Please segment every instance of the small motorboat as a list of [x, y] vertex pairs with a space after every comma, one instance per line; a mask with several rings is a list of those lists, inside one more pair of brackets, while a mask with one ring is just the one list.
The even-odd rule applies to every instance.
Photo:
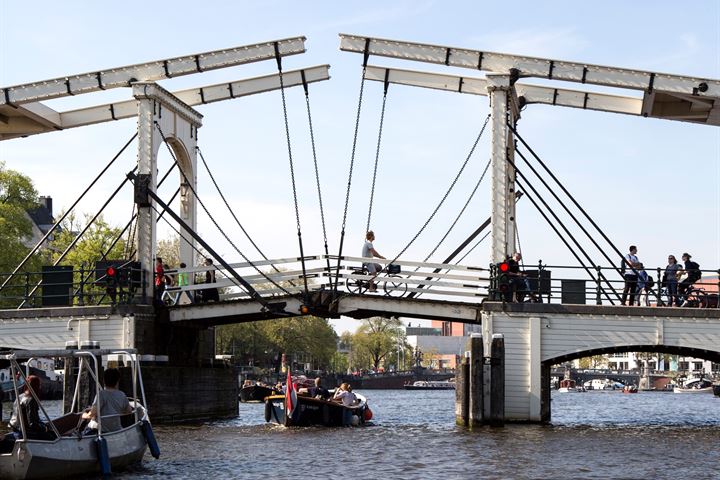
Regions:
[[575, 381], [570, 379], [564, 379], [560, 381], [559, 387], [557, 391], [560, 393], [565, 393], [586, 392], [585, 388], [581, 386], [579, 387], [577, 386]]
[[456, 390], [456, 385], [454, 381], [416, 381], [411, 384], [405, 384], [403, 389], [410, 390]]
[[625, 385], [622, 390], [624, 394], [625, 393], [638, 393], [638, 389], [637, 385]]
[[712, 382], [709, 380], [701, 377], [699, 378], [688, 378], [682, 387], [675, 386], [672, 392], [677, 393], [712, 393], [714, 388]]
[[262, 384], [256, 383], [243, 386], [239, 392], [239, 400], [242, 402], [263, 402], [266, 397], [273, 395], [277, 395], [279, 392], [275, 388]]
[[329, 427], [346, 426], [357, 426], [362, 425], [372, 419], [372, 413], [365, 397], [359, 394], [355, 394], [357, 400], [354, 405], [347, 407], [336, 401], [322, 399], [299, 395], [295, 398], [297, 402], [290, 416], [286, 416], [286, 396], [282, 394], [269, 396], [265, 400], [265, 422], [272, 422], [287, 426], [309, 426], [316, 425]]
[[[114, 355], [131, 364], [132, 386], [131, 413], [120, 417], [122, 429], [114, 431], [103, 431], [102, 420], [110, 417], [98, 412], [97, 430], [85, 434], [85, 421], [80, 413], [83, 407], [77, 405], [80, 396], [76, 390], [69, 414], [50, 420], [36, 393], [29, 387], [29, 392], [39, 404], [41, 417], [47, 418], [46, 426], [49, 432], [45, 440], [29, 439], [27, 434], [0, 449], [0, 479], [7, 480], [40, 479], [77, 476], [88, 476], [100, 473], [105, 477], [112, 472], [140, 462], [149, 446], [152, 456], [158, 458], [160, 453], [150, 423], [147, 410], [143, 406], [145, 401], [139, 362], [135, 350], [120, 351], [93, 349], [89, 350], [23, 351], [0, 355], [0, 360], [10, 361], [11, 378], [27, 380], [20, 361], [39, 357], [62, 358], [78, 361], [78, 377], [87, 372], [94, 379], [96, 391], [101, 391], [97, 359], [104, 355]], [[18, 409], [23, 432], [27, 427], [23, 409]], [[17, 380], [14, 384], [15, 397], [19, 397], [22, 391]], [[80, 381], [75, 388], [80, 388]]]

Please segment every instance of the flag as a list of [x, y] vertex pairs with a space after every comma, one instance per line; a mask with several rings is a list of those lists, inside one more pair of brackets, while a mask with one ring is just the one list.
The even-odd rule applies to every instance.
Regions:
[[286, 414], [286, 418], [290, 419], [297, 404], [297, 395], [294, 384], [292, 380], [290, 369], [288, 369], [288, 372], [286, 384], [286, 393], [285, 398]]

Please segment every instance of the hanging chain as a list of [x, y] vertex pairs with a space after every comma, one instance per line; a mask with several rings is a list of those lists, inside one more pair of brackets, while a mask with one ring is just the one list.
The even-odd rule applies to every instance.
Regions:
[[476, 148], [479, 141], [482, 136], [491, 117], [489, 113], [472, 147], [465, 160], [453, 181], [441, 200], [425, 223], [410, 241], [390, 263], [395, 262], [415, 241], [428, 225], [442, 206], [457, 182]]
[[[434, 248], [425, 258], [422, 262], [427, 262], [430, 257], [435, 253], [440, 246], [445, 240], [454, 228], [463, 214], [472, 199], [477, 191], [485, 176], [492, 161], [488, 161], [484, 169], [482, 174], [471, 193], [468, 199], [444, 235]], [[417, 266], [416, 271], [421, 267]]]
[[279, 51], [279, 45], [276, 41], [274, 45], [278, 70], [281, 96], [286, 137], [290, 170], [293, 197], [296, 219], [297, 233], [299, 245], [301, 265], [302, 267], [305, 295], [307, 298], [308, 292], [308, 287], [302, 239], [298, 201], [297, 198], [296, 185], [290, 135], [285, 93], [284, 80], [281, 57]]
[[374, 193], [375, 189], [381, 142], [386, 107], [387, 93], [387, 88], [384, 92], [381, 113], [378, 135], [374, 167], [370, 197], [368, 215], [367, 219], [366, 232], [370, 231], [370, 224], [374, 198]]
[[309, 96], [309, 92], [304, 70], [301, 70], [301, 75], [305, 93], [306, 107], [308, 118], [309, 129], [314, 167], [319, 206], [320, 212], [325, 254], [326, 258], [327, 272], [330, 283], [330, 287], [332, 290], [332, 278], [330, 275], [330, 268], [329, 250], [327, 236], [326, 226], [319, 173], [314, 134]]
[[[220, 226], [198, 195], [191, 182], [190, 182], [182, 168], [179, 169], [185, 182], [197, 201], [201, 206], [212, 222], [221, 234], [239, 255], [253, 268], [262, 276], [271, 283], [289, 296], [294, 296], [291, 293], [272, 279], [264, 272], [260, 270], [258, 266], [251, 262], [233, 242]], [[158, 122], [156, 120], [155, 125], [158, 129], [172, 159], [180, 168], [178, 161], [167, 140]], [[235, 281], [231, 279], [235, 285], [241, 288]]]
[[345, 201], [343, 215], [341, 230], [341, 235], [335, 277], [335, 292], [337, 289], [345, 232], [347, 216], [354, 165], [358, 135], [361, 110], [365, 81], [365, 75], [367, 68], [367, 55], [369, 38], [367, 39], [365, 49], [366, 53], [361, 78], [361, 82], [356, 117], [351, 155]]

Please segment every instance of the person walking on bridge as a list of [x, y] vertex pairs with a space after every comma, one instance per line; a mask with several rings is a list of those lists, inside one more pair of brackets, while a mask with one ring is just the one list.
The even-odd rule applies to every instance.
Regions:
[[688, 303], [686, 298], [687, 292], [693, 284], [701, 278], [701, 273], [699, 264], [691, 260], [691, 255], [688, 253], [683, 253], [682, 258], [685, 267], [678, 272], [681, 274], [685, 273], [687, 274], [686, 278], [679, 283], [678, 288], [679, 295], [685, 299], [683, 306]]
[[624, 256], [622, 261], [621, 270], [625, 283], [622, 298], [622, 305], [627, 305], [628, 295], [629, 293], [629, 305], [635, 305], [635, 296], [637, 288], [638, 274], [637, 268], [640, 262], [636, 255], [637, 251], [637, 247], [634, 245], [629, 246], [629, 253]]
[[[362, 251], [362, 258], [375, 258], [385, 259], [385, 257], [381, 255], [374, 249], [373, 242], [375, 238], [374, 232], [371, 230], [366, 233], [366, 239]], [[369, 284], [368, 291], [373, 292], [377, 291], [374, 281], [375, 277], [383, 268], [380, 264], [372, 262], [366, 262], [362, 264], [372, 276], [368, 283]]]
[[163, 262], [161, 257], [156, 257], [156, 260], [154, 272], [155, 273], [154, 284], [155, 288], [154, 293], [155, 305], [162, 305], [163, 300], [162, 299], [163, 293], [165, 289], [165, 276]]

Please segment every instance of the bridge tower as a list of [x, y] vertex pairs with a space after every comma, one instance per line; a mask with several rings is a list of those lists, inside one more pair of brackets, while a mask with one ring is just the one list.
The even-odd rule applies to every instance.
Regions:
[[[157, 192], [157, 158], [159, 150], [165, 142], [177, 161], [180, 171], [180, 215], [184, 222], [195, 231], [197, 226], [195, 193], [197, 186], [197, 140], [198, 130], [202, 123], [202, 115], [174, 95], [153, 82], [139, 82], [133, 84], [133, 95], [138, 101], [138, 177], [142, 187]], [[156, 240], [156, 211], [152, 204], [142, 202], [138, 204], [138, 229], [137, 246], [138, 258], [144, 271], [144, 278], [152, 280]], [[181, 226], [180, 247], [180, 261], [190, 265], [195, 265], [194, 250], [194, 238]]]

